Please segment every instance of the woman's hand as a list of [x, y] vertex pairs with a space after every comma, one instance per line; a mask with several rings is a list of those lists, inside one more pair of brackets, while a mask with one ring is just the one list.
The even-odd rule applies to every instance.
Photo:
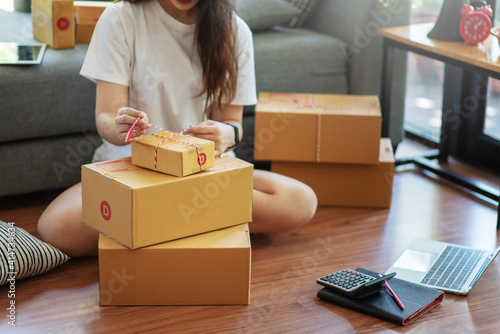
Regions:
[[234, 139], [234, 130], [231, 126], [217, 121], [211, 120], [206, 120], [196, 125], [190, 126], [186, 132], [195, 136], [201, 138], [215, 142], [215, 156], [218, 156], [225, 152], [227, 149], [235, 144]]
[[139, 119], [131, 135], [131, 140], [136, 141], [141, 139], [145, 132], [149, 127], [147, 115], [143, 112], [128, 107], [129, 103], [129, 87], [114, 83], [98, 80], [96, 94], [96, 121], [97, 129], [101, 137], [110, 143], [119, 146], [129, 145], [125, 140], [129, 130], [135, 121]]
[[128, 141], [139, 141], [145, 133], [150, 127], [146, 113], [134, 109], [129, 107], [119, 108], [115, 121], [115, 125], [117, 137], [124, 142], [126, 141], [128, 133], [135, 122], [134, 128]]

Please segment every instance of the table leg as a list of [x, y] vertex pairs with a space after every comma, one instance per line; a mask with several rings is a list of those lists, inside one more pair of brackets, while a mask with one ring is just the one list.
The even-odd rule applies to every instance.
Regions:
[[450, 144], [454, 144], [456, 139], [452, 137], [455, 132], [456, 127], [460, 125], [460, 116], [461, 104], [456, 101], [462, 101], [462, 92], [463, 70], [452, 65], [445, 64], [444, 83], [443, 88], [442, 117], [440, 141], [438, 145], [439, 151], [438, 159], [442, 162], [446, 161], [449, 154]]
[[[480, 81], [480, 77], [473, 73], [451, 65], [446, 63], [443, 93], [443, 107], [441, 133], [441, 138], [438, 148], [437, 155], [433, 152], [427, 156], [396, 160], [396, 166], [412, 163], [421, 168], [450, 181], [460, 186], [473, 191], [481, 195], [498, 202], [500, 198], [496, 189], [483, 182], [470, 179], [450, 170], [442, 167], [439, 162], [431, 161], [437, 158], [441, 161], [446, 161], [449, 154], [454, 154], [454, 152], [450, 152], [450, 142], [454, 148], [458, 145], [466, 145], [460, 135], [460, 128], [467, 120], [469, 113], [472, 112], [470, 102], [474, 101], [473, 106], [479, 108], [485, 108], [485, 100], [477, 91], [478, 84]], [[387, 116], [390, 112], [390, 75], [391, 63], [384, 61], [383, 86], [383, 96], [389, 91], [389, 96], [385, 96], [382, 106], [385, 106], [382, 114]], [[388, 53], [383, 55], [391, 56], [390, 52], [391, 50], [387, 50]]]
[[382, 128], [381, 133], [382, 137], [389, 137], [389, 131], [391, 112], [391, 99], [392, 79], [393, 65], [392, 67], [393, 59], [393, 54], [394, 52], [393, 47], [390, 46], [386, 40], [384, 40], [383, 47], [382, 77], [381, 90], [381, 102], [382, 124]]

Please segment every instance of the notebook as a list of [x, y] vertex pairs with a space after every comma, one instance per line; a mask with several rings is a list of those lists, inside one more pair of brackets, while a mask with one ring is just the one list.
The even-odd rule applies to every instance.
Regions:
[[459, 245], [431, 240], [419, 239], [414, 239], [397, 260], [387, 271], [387, 273], [396, 272], [399, 279], [438, 289], [448, 293], [463, 295], [467, 295], [490, 265], [500, 250], [500, 246], [494, 252], [471, 248]]
[[[417, 284], [398, 279], [396, 277], [389, 280], [392, 289], [405, 306], [403, 310], [395, 301], [390, 292], [384, 289], [376, 293], [363, 298], [351, 298], [330, 290], [326, 287], [317, 292], [317, 296], [322, 300], [361, 312], [376, 317], [402, 325], [406, 325], [418, 319], [442, 302], [445, 294], [439, 290], [430, 288]], [[358, 267], [355, 271], [358, 271], [378, 278], [378, 273]]]

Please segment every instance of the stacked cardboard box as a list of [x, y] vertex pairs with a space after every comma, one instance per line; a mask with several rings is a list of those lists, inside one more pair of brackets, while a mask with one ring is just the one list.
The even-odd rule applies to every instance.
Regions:
[[[212, 148], [212, 157], [206, 157], [206, 161], [212, 160], [214, 167], [183, 177], [173, 176], [137, 166], [128, 158], [91, 164], [82, 167], [83, 222], [101, 232], [99, 240], [100, 305], [164, 305], [249, 304], [250, 268], [250, 246], [248, 224], [252, 219], [253, 165], [233, 157], [214, 158]], [[183, 158], [180, 154], [172, 163], [176, 164]], [[163, 159], [162, 164], [169, 162]]]
[[34, 38], [45, 43], [53, 49], [74, 48], [75, 44], [75, 33], [74, 10], [73, 0], [32, 0], [32, 12], [33, 34]]
[[36, 39], [47, 44], [54, 49], [73, 48], [76, 43], [90, 43], [91, 38], [96, 25], [100, 17], [106, 8], [114, 2], [110, 0], [106, 1], [52, 0], [32, 0], [32, 9], [33, 34]]
[[144, 136], [139, 142], [132, 142], [132, 163], [136, 165], [176, 176], [185, 176], [199, 172], [203, 170], [214, 166], [214, 142], [207, 140], [191, 136], [182, 135], [181, 134], [163, 130], [156, 133]]
[[75, 0], [74, 3], [75, 12], [76, 28], [76, 43], [90, 43], [91, 38], [96, 25], [101, 15], [107, 7], [113, 3], [113, 1], [89, 1], [87, 0], [83, 1]]
[[271, 160], [271, 170], [278, 173], [297, 179], [309, 185], [317, 193], [319, 205], [362, 207], [377, 207], [386, 208], [390, 206], [392, 191], [392, 181], [394, 166], [394, 156], [390, 139], [380, 137], [381, 127], [381, 112], [377, 96], [354, 95], [260, 93], [256, 109], [255, 132], [255, 160]]

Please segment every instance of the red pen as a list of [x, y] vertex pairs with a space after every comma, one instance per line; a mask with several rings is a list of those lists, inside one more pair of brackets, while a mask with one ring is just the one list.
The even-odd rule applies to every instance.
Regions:
[[389, 285], [387, 281], [388, 280], [384, 280], [384, 284], [386, 287], [390, 292], [392, 296], [397, 303], [399, 305], [401, 309], [403, 309], [405, 308], [403, 304]]

